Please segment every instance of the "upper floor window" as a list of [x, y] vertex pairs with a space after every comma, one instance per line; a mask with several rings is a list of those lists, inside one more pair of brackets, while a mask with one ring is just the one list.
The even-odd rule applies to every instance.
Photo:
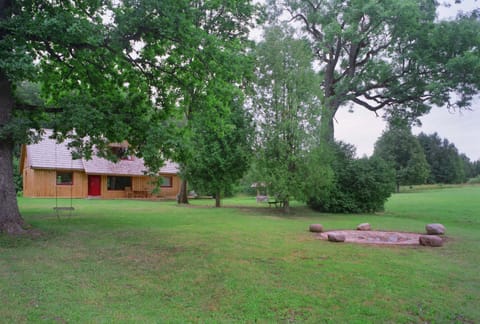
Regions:
[[131, 156], [127, 147], [111, 147], [111, 151], [118, 159], [123, 160], [132, 160], [132, 156]]

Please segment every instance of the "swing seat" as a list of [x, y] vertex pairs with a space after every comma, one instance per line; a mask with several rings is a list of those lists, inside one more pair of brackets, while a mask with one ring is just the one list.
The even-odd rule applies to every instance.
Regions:
[[64, 213], [61, 211], [65, 211], [65, 216], [66, 215], [68, 214], [68, 215], [72, 216], [73, 211], [75, 210], [74, 207], [53, 207], [54, 212], [55, 211], [57, 218], [60, 218], [60, 215], [64, 215]]
[[62, 210], [68, 210], [66, 211], [71, 210], [75, 210], [74, 207], [53, 207], [53, 209], [57, 211]]

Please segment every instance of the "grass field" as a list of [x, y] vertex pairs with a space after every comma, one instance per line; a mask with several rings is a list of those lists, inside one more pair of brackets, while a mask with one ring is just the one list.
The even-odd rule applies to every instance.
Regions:
[[[315, 213], [299, 205], [294, 206], [290, 215], [284, 215], [274, 208], [258, 207], [253, 198], [238, 198], [225, 201], [226, 208], [217, 209], [208, 207], [206, 201], [194, 201], [192, 207], [177, 207], [174, 202], [74, 200], [75, 211], [72, 217], [65, 215], [58, 219], [52, 210], [55, 200], [20, 198], [19, 203], [25, 220], [43, 233], [37, 236], [18, 238], [0, 236], [0, 322], [11, 323], [41, 322], [50, 323], [80, 322], [97, 323], [135, 322], [182, 323], [190, 322], [215, 323], [249, 322], [320, 323], [480, 323], [480, 186], [412, 192], [394, 195], [388, 202], [385, 213], [373, 215], [332, 215]], [[332, 243], [316, 240], [307, 230], [310, 223], [321, 223], [328, 229], [353, 228], [361, 222], [369, 222], [374, 229], [423, 232], [426, 223], [439, 222], [447, 226], [447, 244], [440, 248], [379, 246]]]

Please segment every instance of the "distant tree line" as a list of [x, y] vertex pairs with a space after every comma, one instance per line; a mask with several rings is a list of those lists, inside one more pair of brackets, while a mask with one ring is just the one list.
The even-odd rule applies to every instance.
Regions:
[[452, 143], [447, 139], [441, 139], [437, 133], [429, 135], [421, 133], [417, 136], [413, 135], [409, 126], [404, 123], [400, 124], [390, 124], [378, 140], [375, 145], [374, 155], [381, 158], [390, 163], [395, 172], [397, 192], [399, 189], [400, 185], [409, 185], [443, 183], [445, 184], [464, 183], [480, 174], [480, 161], [472, 161], [464, 154], [459, 152], [454, 143]]
[[447, 139], [441, 139], [437, 133], [428, 135], [421, 132], [417, 137], [417, 138], [424, 151], [430, 170], [429, 175], [427, 179], [427, 183], [464, 183], [470, 179], [480, 175], [480, 161], [471, 161], [464, 153], [460, 153], [454, 144]]

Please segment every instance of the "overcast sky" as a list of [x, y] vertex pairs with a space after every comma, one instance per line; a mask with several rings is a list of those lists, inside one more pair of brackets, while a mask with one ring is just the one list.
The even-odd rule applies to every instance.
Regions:
[[[465, 153], [471, 160], [480, 160], [480, 100], [477, 98], [474, 102], [470, 111], [449, 111], [445, 108], [433, 107], [429, 114], [421, 118], [422, 126], [414, 128], [413, 132], [416, 134], [423, 132], [430, 135], [436, 131], [441, 138], [446, 138], [456, 146], [461, 153]], [[348, 108], [343, 108], [336, 115], [335, 134], [335, 138], [357, 146], [357, 156], [371, 155], [373, 151], [373, 147], [375, 142], [385, 128], [385, 124], [381, 117], [376, 117], [374, 113], [361, 108], [356, 108], [353, 113], [348, 112]], [[449, 8], [444, 7], [440, 8], [439, 16], [443, 18], [455, 16], [459, 10], [468, 11], [479, 7], [480, 3], [475, 0], [462, 0], [462, 4], [454, 4]]]
[[[471, 160], [480, 160], [480, 122], [480, 106], [477, 99], [471, 111], [451, 112], [444, 108], [433, 107], [429, 114], [421, 118], [422, 126], [412, 129], [415, 134], [422, 132], [429, 134], [436, 132], [442, 138], [446, 138], [456, 146], [461, 153], [465, 153]], [[376, 117], [373, 112], [358, 108], [351, 114], [344, 108], [336, 114], [335, 134], [335, 138], [357, 146], [357, 156], [372, 155], [374, 144], [377, 139], [385, 128], [385, 124], [381, 117]]]

